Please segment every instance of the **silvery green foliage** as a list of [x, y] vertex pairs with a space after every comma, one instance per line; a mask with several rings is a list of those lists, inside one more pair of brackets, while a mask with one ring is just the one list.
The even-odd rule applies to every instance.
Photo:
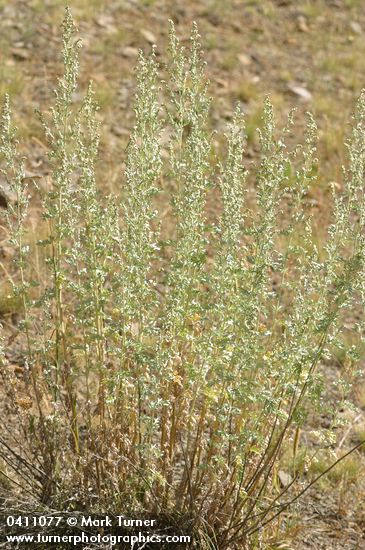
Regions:
[[[32, 302], [29, 291], [31, 286], [37, 284], [32, 280], [27, 278], [26, 274], [29, 257], [30, 249], [26, 241], [26, 234], [25, 223], [27, 216], [30, 199], [25, 171], [25, 162], [19, 151], [16, 136], [16, 128], [12, 126], [11, 119], [10, 98], [6, 95], [3, 107], [0, 128], [0, 156], [4, 158], [5, 167], [2, 171], [6, 177], [10, 190], [15, 198], [15, 203], [9, 201], [5, 214], [7, 225], [9, 229], [9, 244], [15, 249], [15, 263], [19, 276], [15, 278], [9, 277], [12, 286], [14, 297], [18, 298], [23, 317], [18, 326], [25, 337], [26, 345], [24, 350], [25, 360], [25, 380], [29, 385], [34, 366], [34, 351], [35, 343], [31, 328], [34, 318], [31, 308]], [[5, 355], [1, 360], [4, 361]]]
[[[62, 50], [64, 69], [64, 75], [58, 79], [58, 85], [55, 91], [55, 104], [51, 111], [50, 122], [40, 113], [40, 117], [49, 146], [48, 156], [52, 167], [52, 183], [43, 203], [43, 217], [49, 227], [49, 236], [38, 243], [42, 246], [51, 248], [51, 253], [46, 260], [50, 270], [51, 287], [47, 288], [43, 298], [45, 318], [44, 323], [45, 330], [51, 331], [55, 329], [55, 338], [45, 342], [44, 359], [47, 363], [47, 369], [52, 379], [54, 398], [57, 403], [59, 396], [59, 383], [66, 384], [68, 397], [70, 403], [74, 401], [73, 392], [71, 388], [71, 363], [70, 354], [66, 340], [66, 315], [64, 297], [66, 282], [65, 262], [67, 246], [66, 241], [70, 236], [72, 213], [74, 201], [73, 175], [77, 156], [77, 149], [74, 137], [74, 130], [73, 95], [76, 90], [79, 65], [78, 61], [80, 42], [73, 39], [76, 31], [70, 12], [67, 8], [63, 26], [63, 46]], [[54, 350], [55, 360], [49, 361], [50, 350]]]
[[[4, 161], [4, 167], [1, 171], [6, 178], [10, 189], [15, 198], [15, 203], [9, 201], [4, 215], [9, 229], [9, 244], [15, 248], [15, 264], [19, 273], [19, 280], [10, 277], [14, 295], [19, 297], [23, 315], [23, 319], [20, 325], [26, 336], [25, 363], [27, 367], [32, 366], [32, 341], [30, 330], [31, 315], [29, 309], [30, 304], [29, 291], [29, 284], [25, 276], [29, 250], [25, 240], [26, 232], [24, 225], [27, 216], [29, 203], [29, 196], [25, 176], [24, 160], [20, 155], [16, 134], [16, 128], [12, 127], [11, 118], [10, 100], [7, 94], [3, 106], [0, 127], [0, 154]], [[10, 387], [10, 395], [13, 403], [16, 407], [16, 401], [11, 382], [12, 378], [10, 373], [2, 372]], [[1, 336], [0, 347], [0, 365], [6, 365], [5, 344], [4, 340]]]
[[[22, 299], [24, 343], [33, 382], [27, 384], [31, 402], [25, 411], [25, 437], [32, 452], [42, 457], [46, 476], [37, 490], [43, 500], [62, 505], [62, 499], [78, 498], [87, 507], [96, 495], [100, 508], [115, 510], [180, 512], [192, 515], [200, 526], [211, 525], [224, 549], [255, 532], [281, 509], [281, 499], [274, 475], [283, 450], [315, 404], [322, 407], [321, 364], [342, 341], [343, 320], [351, 309], [364, 306], [364, 235], [365, 91], [358, 100], [352, 134], [348, 142], [349, 166], [344, 172], [344, 192], [333, 191], [333, 218], [324, 247], [316, 243], [315, 224], [307, 207], [306, 195], [315, 181], [317, 127], [309, 114], [304, 144], [291, 150], [286, 142], [294, 121], [290, 113], [286, 128], [278, 132], [270, 99], [265, 100], [260, 138], [260, 160], [253, 177], [244, 167], [245, 127], [243, 113], [237, 108], [227, 131], [222, 162], [215, 168], [209, 118], [210, 99], [197, 26], [193, 25], [188, 49], [181, 45], [171, 24], [166, 81], [161, 80], [155, 50], [148, 57], [140, 53], [136, 74], [135, 121], [126, 154], [120, 197], [103, 197], [97, 182], [99, 135], [98, 109], [91, 83], [80, 107], [74, 101], [77, 84], [79, 43], [71, 16], [67, 9], [63, 37], [64, 76], [59, 80], [49, 122], [42, 116], [52, 166], [51, 185], [43, 202], [43, 217], [48, 236], [38, 243], [44, 250], [50, 283], [43, 288], [41, 275], [36, 297], [31, 299], [27, 239], [28, 190], [24, 182], [24, 164], [17, 150], [7, 97], [3, 108], [1, 151], [11, 187], [18, 201], [8, 209], [8, 223], [17, 255], [14, 289]], [[171, 226], [168, 238], [163, 241], [156, 204], [166, 187], [171, 190]], [[220, 201], [221, 213], [212, 230], [206, 216], [207, 194], [211, 188]], [[6, 356], [1, 354], [1, 368], [14, 411], [18, 414], [17, 387], [6, 373]], [[168, 160], [163, 164], [161, 131], [168, 135]], [[347, 351], [352, 364], [359, 360], [355, 344]], [[248, 189], [256, 199], [248, 205]], [[360, 321], [357, 328], [361, 338], [364, 326]], [[343, 398], [350, 389], [342, 385]]]
[[20, 271], [21, 275], [21, 281], [19, 285], [15, 284], [14, 291], [19, 294], [24, 302], [27, 303], [27, 285], [23, 275], [29, 250], [24, 241], [25, 230], [24, 225], [28, 210], [29, 198], [25, 175], [24, 160], [20, 155], [16, 138], [16, 130], [11, 123], [10, 99], [6, 95], [3, 107], [1, 120], [0, 149], [0, 153], [4, 159], [5, 163], [5, 167], [2, 171], [6, 178], [9, 185], [10, 190], [15, 198], [15, 203], [9, 200], [5, 214], [8, 226], [11, 228], [11, 238], [10, 242], [15, 248], [17, 252], [16, 264]]

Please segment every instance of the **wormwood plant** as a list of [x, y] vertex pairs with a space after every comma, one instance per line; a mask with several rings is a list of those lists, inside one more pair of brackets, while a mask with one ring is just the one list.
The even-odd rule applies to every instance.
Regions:
[[[6, 212], [9, 240], [16, 252], [13, 292], [20, 300], [22, 317], [16, 341], [22, 357], [20, 368], [8, 360], [12, 355], [6, 331], [2, 340], [1, 371], [6, 408], [3, 434], [0, 439], [2, 492], [7, 506], [52, 509], [151, 515], [187, 525], [197, 548], [253, 548], [259, 534], [308, 488], [303, 475], [310, 462], [300, 441], [300, 429], [309, 412], [324, 410], [322, 367], [336, 347], [343, 346], [343, 321], [350, 312], [364, 305], [364, 236], [365, 90], [359, 97], [348, 147], [348, 166], [344, 171], [343, 193], [333, 190], [333, 218], [324, 247], [316, 244], [315, 226], [305, 199], [316, 175], [316, 124], [309, 114], [304, 144], [289, 151], [285, 141], [292, 128], [292, 115], [282, 133], [277, 130], [270, 100], [265, 101], [260, 139], [260, 161], [252, 179], [242, 164], [245, 143], [243, 114], [237, 108], [227, 131], [225, 151], [218, 166], [212, 166], [213, 139], [209, 126], [209, 98], [197, 28], [193, 24], [189, 50], [181, 46], [171, 23], [167, 78], [161, 80], [154, 51], [147, 57], [139, 53], [134, 120], [119, 197], [103, 197], [95, 176], [99, 142], [98, 110], [91, 83], [80, 108], [73, 101], [77, 87], [79, 45], [71, 15], [67, 10], [63, 30], [64, 75], [59, 79], [50, 115], [40, 115], [48, 143], [52, 183], [43, 197], [42, 230], [47, 236], [36, 244], [42, 248], [47, 276], [32, 277], [33, 251], [29, 246], [28, 216], [34, 216], [7, 96], [3, 107], [0, 149], [8, 182], [17, 199]], [[347, 370], [335, 389], [340, 400], [347, 397], [354, 367], [359, 361], [357, 345], [347, 349]], [[292, 449], [291, 482], [282, 488], [278, 479], [279, 463], [288, 448]], [[173, 225], [156, 211], [162, 189], [170, 189]], [[221, 203], [221, 215], [212, 226], [207, 220], [206, 202], [209, 192]], [[168, 132], [167, 161], [163, 163], [161, 132]], [[333, 433], [322, 429], [319, 436], [334, 448]], [[251, 187], [256, 204], [249, 209], [246, 194]], [[360, 321], [355, 328], [361, 345], [364, 325]], [[338, 423], [335, 410], [330, 412], [334, 428]]]

